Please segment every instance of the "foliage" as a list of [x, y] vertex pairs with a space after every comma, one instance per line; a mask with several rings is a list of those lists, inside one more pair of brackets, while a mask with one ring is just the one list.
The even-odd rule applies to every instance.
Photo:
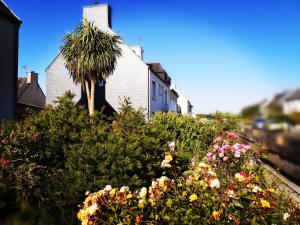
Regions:
[[185, 162], [190, 159], [193, 155], [203, 156], [207, 149], [212, 143], [213, 139], [224, 131], [237, 129], [239, 124], [239, 117], [229, 114], [224, 114], [218, 113], [214, 114], [214, 120], [205, 121], [200, 118], [196, 118], [188, 116], [181, 116], [174, 113], [156, 113], [150, 122], [156, 125], [163, 125], [170, 133], [170, 140], [176, 140], [176, 144], [178, 147], [178, 153], [182, 159], [185, 158]]
[[260, 175], [261, 168], [259, 158], [263, 152], [256, 146], [242, 143], [236, 134], [228, 133], [216, 138], [207, 155], [201, 162], [194, 157], [188, 170], [178, 177], [174, 161], [177, 153], [172, 145], [170, 151], [166, 155], [161, 167], [174, 170], [175, 175], [173, 179], [163, 176], [153, 181], [149, 188], [144, 187], [131, 192], [130, 187], [114, 188], [109, 185], [97, 192], [88, 194], [77, 215], [82, 224], [96, 225], [101, 224], [298, 224], [300, 220], [300, 209], [288, 199], [282, 197], [275, 189], [267, 187]]
[[[145, 185], [149, 185], [153, 177], [160, 176], [162, 172], [159, 160], [166, 150], [168, 139], [168, 133], [160, 125], [155, 126], [145, 121], [145, 116], [142, 110], [134, 110], [127, 99], [122, 105], [119, 112], [112, 118], [108, 118], [96, 111], [91, 118], [83, 107], [75, 104], [72, 100], [73, 96], [70, 92], [58, 99], [56, 107], [48, 106], [40, 113], [31, 115], [23, 121], [1, 127], [0, 134], [0, 158], [2, 163], [0, 185], [1, 201], [4, 209], [9, 211], [7, 204], [11, 204], [6, 199], [5, 193], [12, 193], [17, 203], [13, 203], [10, 211], [15, 210], [21, 215], [29, 215], [25, 212], [38, 212], [31, 215], [37, 218], [25, 218], [29, 224], [63, 224], [67, 221], [71, 224], [75, 223], [75, 214], [78, 202], [82, 201], [82, 197], [86, 190], [93, 191], [109, 182], [115, 185], [130, 185], [134, 187]], [[52, 213], [51, 220], [48, 215]]]
[[107, 78], [115, 69], [118, 57], [121, 56], [121, 48], [118, 46], [121, 42], [119, 36], [114, 35], [101, 31], [93, 24], [84, 19], [82, 24], [77, 27], [74, 32], [69, 34], [64, 37], [64, 42], [61, 48], [61, 52], [64, 59], [66, 67], [70, 73], [75, 83], [79, 83], [84, 86], [87, 93], [87, 97], [90, 115], [94, 112], [95, 86], [97, 82]]
[[291, 114], [291, 118], [294, 124], [299, 125], [300, 123], [300, 113], [299, 112], [295, 112]]
[[258, 104], [254, 104], [256, 105], [251, 105], [246, 107], [241, 110], [241, 114], [244, 118], [249, 119], [253, 119], [257, 116], [260, 116], [260, 105]]

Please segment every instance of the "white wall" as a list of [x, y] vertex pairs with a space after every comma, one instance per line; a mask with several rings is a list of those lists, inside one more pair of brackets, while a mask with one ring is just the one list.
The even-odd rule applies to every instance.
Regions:
[[285, 101], [283, 105], [284, 113], [286, 114], [290, 114], [294, 112], [300, 112], [300, 99], [295, 99], [297, 100], [291, 100], [286, 102]]
[[[170, 103], [170, 88], [159, 78], [151, 71], [150, 72], [150, 115], [151, 115], [155, 112], [167, 112], [169, 111]], [[154, 97], [153, 88], [153, 80], [155, 83], [155, 87], [156, 93]], [[159, 88], [162, 87], [161, 89]]]

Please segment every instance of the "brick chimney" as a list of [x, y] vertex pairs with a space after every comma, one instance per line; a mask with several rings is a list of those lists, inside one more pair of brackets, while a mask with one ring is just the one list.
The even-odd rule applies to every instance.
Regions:
[[102, 30], [107, 31], [109, 31], [109, 28], [112, 28], [111, 23], [111, 7], [107, 4], [96, 4], [94, 5], [88, 6], [84, 6], [83, 9], [83, 18], [87, 19], [88, 21], [93, 22], [96, 26]]
[[33, 71], [29, 72], [27, 74], [27, 83], [36, 83], [37, 85], [38, 81], [38, 73], [37, 73]]

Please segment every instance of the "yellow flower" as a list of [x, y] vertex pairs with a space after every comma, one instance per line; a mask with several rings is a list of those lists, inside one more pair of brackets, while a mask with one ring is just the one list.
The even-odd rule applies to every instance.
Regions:
[[260, 202], [262, 207], [265, 208], [270, 208], [270, 203], [267, 201], [263, 199], [261, 199]]
[[82, 225], [88, 225], [88, 220], [84, 220], [83, 222], [82, 220]]
[[165, 160], [170, 162], [171, 161], [173, 160], [172, 156], [169, 154], [165, 156]]
[[190, 202], [196, 201], [198, 198], [196, 194], [192, 194], [189, 198]]
[[183, 198], [184, 197], [187, 195], [187, 191], [183, 191], [182, 194]]
[[113, 188], [109, 193], [110, 197], [114, 197], [115, 194], [117, 190], [115, 189], [117, 188]]
[[80, 209], [78, 213], [77, 212], [77, 216], [78, 220], [82, 221], [83, 217], [82, 219], [83, 213], [83, 209]]
[[131, 193], [127, 195], [126, 198], [127, 199], [131, 199], [133, 196]]
[[275, 191], [275, 189], [274, 188], [270, 188], [267, 190], [271, 193], [274, 193]]
[[212, 214], [215, 219], [218, 220], [220, 219], [220, 212], [216, 211], [212, 211], [214, 212]]
[[236, 180], [238, 180], [240, 182], [244, 181], [245, 179], [246, 178], [239, 173], [238, 173], [236, 174], [235, 175]]
[[143, 209], [146, 203], [145, 199], [141, 199], [140, 201], [139, 199], [138, 206], [139, 208]]

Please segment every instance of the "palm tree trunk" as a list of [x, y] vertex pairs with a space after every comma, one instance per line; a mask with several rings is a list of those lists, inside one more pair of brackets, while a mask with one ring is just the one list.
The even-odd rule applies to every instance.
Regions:
[[88, 81], [85, 81], [85, 85], [86, 93], [87, 97], [88, 105], [89, 114], [91, 115], [91, 94]]
[[96, 80], [92, 79], [91, 82], [91, 88], [90, 103], [91, 104], [90, 108], [91, 106], [90, 110], [90, 114], [91, 116], [94, 112], [95, 102], [95, 92]]

